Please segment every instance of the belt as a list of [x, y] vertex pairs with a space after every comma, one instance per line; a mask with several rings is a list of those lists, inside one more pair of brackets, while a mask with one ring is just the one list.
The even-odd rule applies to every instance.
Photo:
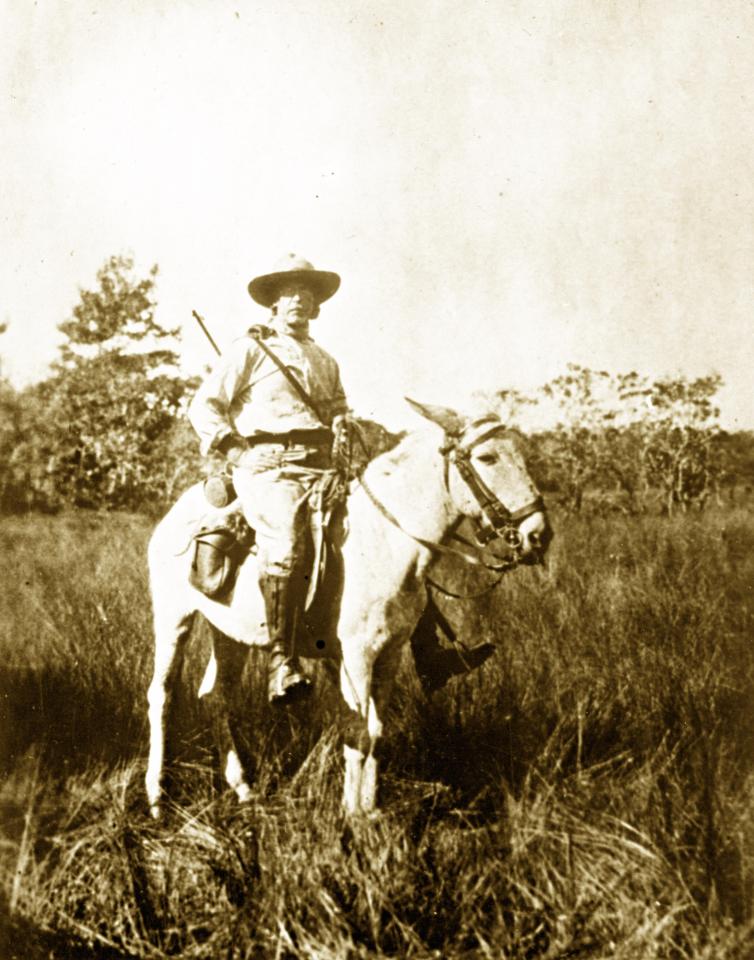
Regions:
[[298, 446], [330, 446], [333, 441], [333, 434], [329, 429], [323, 428], [321, 429], [296, 429], [282, 433], [258, 433], [244, 439], [248, 447], [253, 447], [264, 444], [277, 444], [285, 447]]

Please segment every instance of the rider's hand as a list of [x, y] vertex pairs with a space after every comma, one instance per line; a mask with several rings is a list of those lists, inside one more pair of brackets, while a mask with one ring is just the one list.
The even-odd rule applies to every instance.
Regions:
[[348, 413], [339, 414], [334, 417], [332, 423], [332, 432], [337, 435], [342, 430], [346, 429], [353, 420], [352, 416]]
[[241, 456], [246, 448], [246, 444], [240, 436], [234, 433], [230, 433], [218, 443], [216, 449], [233, 465], [238, 465]]

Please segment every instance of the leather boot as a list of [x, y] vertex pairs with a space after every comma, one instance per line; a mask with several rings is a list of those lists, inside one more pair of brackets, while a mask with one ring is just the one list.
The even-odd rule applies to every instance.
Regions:
[[470, 648], [457, 643], [453, 629], [436, 606], [430, 601], [416, 626], [410, 642], [416, 671], [424, 692], [428, 695], [443, 687], [452, 677], [470, 672], [483, 664], [497, 650], [493, 643], [483, 643]]
[[442, 688], [452, 677], [467, 673], [481, 666], [495, 651], [495, 646], [490, 643], [483, 643], [471, 648], [444, 648], [437, 641], [430, 651], [425, 645], [418, 657], [416, 648], [412, 642], [416, 670], [424, 692], [428, 695]]
[[260, 586], [264, 600], [268, 633], [271, 641], [268, 694], [269, 702], [276, 705], [284, 705], [305, 698], [311, 691], [311, 681], [300, 672], [300, 664], [294, 650], [295, 636], [294, 601], [291, 578], [287, 577], [267, 575], [260, 578]]

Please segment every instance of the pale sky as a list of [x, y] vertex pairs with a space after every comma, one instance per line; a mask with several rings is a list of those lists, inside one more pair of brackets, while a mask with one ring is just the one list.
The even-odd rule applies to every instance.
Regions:
[[0, 341], [3, 371], [18, 384], [43, 377], [57, 342], [56, 329], [109, 255], [131, 252], [143, 268], [159, 263], [158, 320], [183, 327], [186, 370], [196, 371], [211, 357], [190, 319], [192, 308], [204, 314], [222, 345], [265, 316], [246, 294], [246, 282], [291, 250], [343, 277], [341, 291], [324, 307], [311, 332], [337, 358], [355, 411], [398, 427], [406, 417], [402, 396], [460, 407], [472, 391], [510, 387], [529, 390], [563, 371], [568, 360], [599, 369], [656, 375], [721, 373], [727, 385], [721, 397], [726, 426], [754, 428], [752, 309], [754, 289], [754, 4], [740, 0], [389, 0], [273, 0], [139, 0], [2, 0], [0, 320], [11, 325]]

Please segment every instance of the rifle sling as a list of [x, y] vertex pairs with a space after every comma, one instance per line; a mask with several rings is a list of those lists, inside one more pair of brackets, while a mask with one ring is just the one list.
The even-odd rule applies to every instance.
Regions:
[[260, 347], [273, 362], [284, 376], [300, 398], [316, 416], [319, 421], [324, 424], [326, 422], [321, 412], [316, 403], [298, 380], [289, 369], [268, 345], [264, 343], [262, 332], [252, 328], [250, 334], [256, 341]]

